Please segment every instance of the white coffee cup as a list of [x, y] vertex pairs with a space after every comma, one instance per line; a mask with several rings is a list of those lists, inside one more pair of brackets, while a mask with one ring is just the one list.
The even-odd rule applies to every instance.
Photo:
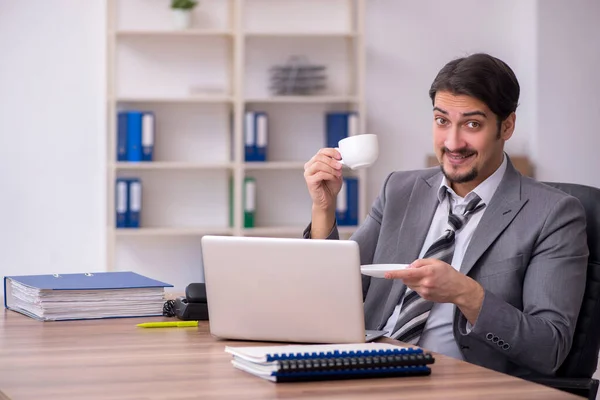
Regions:
[[369, 167], [378, 159], [378, 137], [374, 134], [360, 134], [345, 138], [339, 141], [337, 150], [340, 152], [342, 158], [341, 163], [349, 167], [354, 170]]

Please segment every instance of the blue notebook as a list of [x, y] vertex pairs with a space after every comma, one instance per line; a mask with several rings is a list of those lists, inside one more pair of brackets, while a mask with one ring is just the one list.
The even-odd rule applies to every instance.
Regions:
[[164, 303], [164, 288], [173, 285], [132, 272], [105, 272], [91, 273], [6, 276], [4, 280], [5, 307], [40, 320], [61, 320], [153, 316], [161, 316]]
[[428, 375], [432, 372], [428, 365], [435, 361], [431, 353], [427, 353], [420, 349], [400, 347], [384, 343], [360, 343], [358, 344], [315, 345], [260, 346], [256, 347], [236, 347], [226, 346], [225, 351], [233, 355], [232, 363], [234, 367], [262, 378], [275, 382], [288, 382], [322, 380]]

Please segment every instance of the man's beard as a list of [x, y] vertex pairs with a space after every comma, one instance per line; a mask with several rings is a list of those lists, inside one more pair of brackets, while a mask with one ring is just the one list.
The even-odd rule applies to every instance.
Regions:
[[[461, 175], [453, 174], [449, 171], [445, 171], [443, 161], [440, 165], [440, 169], [446, 178], [448, 182], [453, 183], [464, 183], [469, 182], [475, 180], [478, 176], [479, 172], [475, 166], [468, 172]], [[451, 152], [455, 154], [457, 153], [462, 156], [476, 155], [476, 152], [471, 150], [465, 149], [461, 149], [463, 150]], [[442, 157], [446, 152], [450, 151], [446, 148], [444, 148], [443, 150]]]

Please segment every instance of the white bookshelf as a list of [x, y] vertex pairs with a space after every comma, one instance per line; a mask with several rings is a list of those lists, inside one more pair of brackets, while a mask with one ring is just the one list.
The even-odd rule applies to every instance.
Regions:
[[[310, 200], [303, 177], [303, 166], [324, 143], [324, 114], [328, 111], [352, 110], [359, 112], [359, 133], [365, 133], [366, 112], [364, 86], [364, 0], [277, 0], [201, 0], [194, 11], [195, 25], [187, 30], [173, 30], [168, 0], [107, 0], [107, 110], [108, 132], [107, 176], [108, 194], [107, 249], [108, 270], [132, 269], [172, 283], [181, 291], [189, 281], [198, 281], [197, 271], [201, 271], [200, 238], [205, 235], [300, 237], [310, 218]], [[268, 90], [268, 69], [295, 54], [306, 54], [311, 61], [328, 67], [328, 89], [319, 96], [272, 96]], [[153, 162], [116, 162], [116, 114], [127, 107], [154, 111], [157, 122]], [[115, 229], [115, 178], [129, 176], [140, 177], [143, 187], [141, 228]], [[243, 125], [245, 111], [266, 111], [269, 116], [269, 153], [267, 162], [244, 162]], [[255, 228], [243, 228], [243, 185], [246, 176], [255, 177], [257, 184]], [[359, 221], [367, 217], [366, 171], [344, 171], [359, 178]], [[339, 227], [342, 237], [349, 237], [356, 227]], [[233, 184], [230, 210], [230, 180]]]

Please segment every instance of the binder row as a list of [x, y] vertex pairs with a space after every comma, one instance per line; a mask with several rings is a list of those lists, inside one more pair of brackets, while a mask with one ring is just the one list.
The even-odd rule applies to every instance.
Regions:
[[[117, 122], [117, 162], [143, 162], [153, 161], [155, 136], [156, 132], [156, 121], [155, 114], [150, 111], [128, 110], [118, 112]], [[269, 129], [269, 118], [267, 112], [257, 111], [246, 111], [244, 118], [244, 154], [246, 162], [262, 162], [267, 161]], [[356, 135], [358, 131], [358, 114], [354, 112], [328, 112], [325, 117], [325, 147], [338, 148], [338, 142], [346, 137]]]
[[[116, 228], [140, 228], [141, 222], [142, 198], [142, 181], [138, 178], [116, 178], [115, 195]], [[244, 222], [244, 228], [253, 228], [255, 224], [256, 196], [256, 181], [254, 177], [245, 177], [243, 192]], [[230, 184], [230, 226], [233, 226], [233, 182], [231, 179]]]
[[[250, 162], [263, 162], [268, 160], [269, 118], [267, 112], [247, 111], [244, 117], [244, 153], [245, 161]], [[329, 112], [325, 114], [325, 147], [338, 148], [338, 142], [344, 138], [358, 134], [358, 112]]]
[[130, 162], [153, 161], [155, 131], [155, 116], [153, 112], [148, 111], [130, 110], [118, 112], [117, 122], [117, 161], [122, 162]]
[[295, 360], [318, 359], [340, 358], [355, 357], [378, 357], [401, 356], [412, 356], [423, 355], [425, 354], [422, 349], [405, 348], [400, 348], [396, 349], [390, 350], [341, 351], [337, 350], [328, 352], [317, 352], [270, 354], [265, 355], [268, 362], [274, 361]]
[[[116, 228], [140, 228], [141, 222], [142, 198], [142, 181], [138, 178], [117, 178], [115, 190]], [[354, 177], [344, 177], [342, 187], [336, 205], [336, 218], [338, 226], [358, 226], [358, 179]], [[256, 217], [256, 201], [257, 195], [256, 178], [249, 176], [244, 178], [243, 199], [244, 228], [254, 228]], [[230, 205], [229, 226], [233, 227], [233, 181], [231, 178], [229, 188], [229, 197]]]
[[116, 219], [116, 228], [140, 228], [142, 202], [142, 183], [140, 178], [116, 178], [115, 197]]

